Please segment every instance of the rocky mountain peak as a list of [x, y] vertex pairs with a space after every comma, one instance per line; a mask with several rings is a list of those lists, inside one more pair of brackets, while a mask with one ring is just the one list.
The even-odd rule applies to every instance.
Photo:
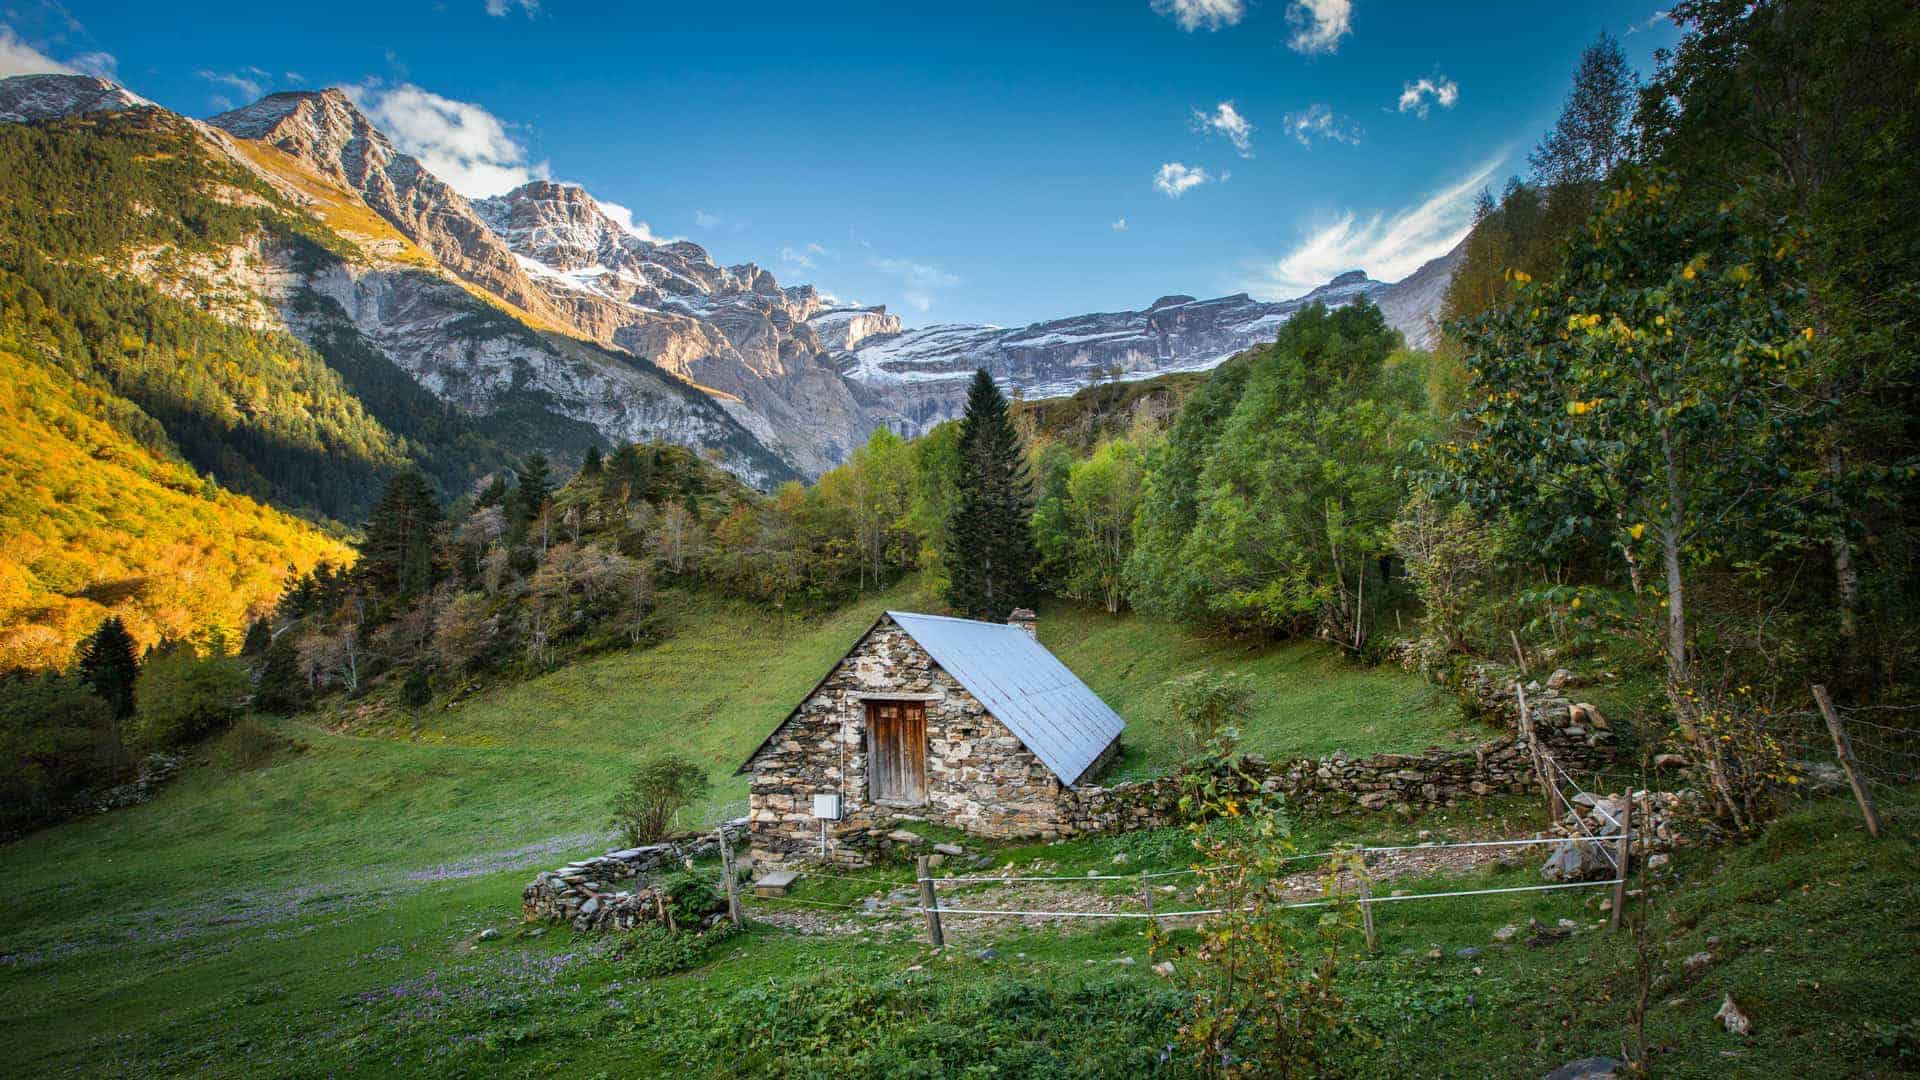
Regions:
[[116, 111], [149, 106], [153, 103], [111, 82], [93, 76], [76, 74], [32, 74], [0, 79], [0, 122], [23, 123], [103, 111]]
[[1192, 303], [1197, 299], [1193, 296], [1181, 294], [1173, 294], [1158, 298], [1149, 306], [1148, 311], [1157, 311], [1164, 308]]
[[1364, 270], [1356, 269], [1339, 274], [1329, 281], [1325, 287], [1334, 288], [1364, 283], [1370, 280], [1368, 275]]

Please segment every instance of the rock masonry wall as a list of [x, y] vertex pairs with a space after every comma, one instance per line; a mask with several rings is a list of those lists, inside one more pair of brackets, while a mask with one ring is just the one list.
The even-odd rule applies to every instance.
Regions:
[[[712, 833], [612, 852], [567, 864], [555, 870], [542, 872], [523, 891], [523, 920], [527, 922], [567, 922], [580, 931], [596, 929], [631, 929], [643, 923], [665, 923], [664, 897], [645, 880], [634, 880], [651, 873], [687, 867], [693, 859], [717, 850], [717, 838]], [[729, 843], [737, 850], [746, 837], [747, 823], [744, 818], [722, 824]]]
[[[884, 618], [841, 662], [749, 762], [753, 775], [749, 801], [752, 855], [757, 864], [813, 859], [864, 866], [886, 845], [885, 834], [900, 818], [926, 820], [995, 838], [1060, 835], [1064, 789], [1048, 768], [898, 626]], [[874, 803], [868, 789], [867, 700], [878, 695], [912, 696], [926, 708], [926, 805], [908, 807]], [[827, 823], [824, 855], [821, 821], [812, 814], [814, 795], [841, 794], [842, 818]]]
[[[1433, 748], [1417, 754], [1377, 754], [1362, 758], [1337, 753], [1328, 758], [1270, 762], [1254, 756], [1242, 759], [1231, 773], [1245, 789], [1283, 795], [1289, 803], [1341, 811], [1403, 810], [1452, 804], [1467, 798], [1543, 791], [1508, 690], [1505, 712], [1516, 719], [1514, 734], [1461, 748]], [[1164, 826], [1178, 821], [1181, 780], [1175, 775], [1108, 787], [1084, 787], [1068, 794], [1061, 823], [1062, 832], [1083, 833], [1121, 831]], [[1571, 701], [1564, 691], [1569, 679], [1555, 677], [1554, 684], [1528, 687], [1528, 711], [1541, 745], [1569, 772], [1596, 769], [1614, 760], [1614, 734], [1594, 707]]]

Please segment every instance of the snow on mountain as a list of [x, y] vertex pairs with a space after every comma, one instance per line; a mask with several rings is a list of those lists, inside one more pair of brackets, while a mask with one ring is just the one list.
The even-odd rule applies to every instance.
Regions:
[[105, 111], [116, 111], [153, 105], [153, 103], [113, 83], [92, 76], [73, 74], [34, 74], [0, 79], [0, 122], [19, 123]]

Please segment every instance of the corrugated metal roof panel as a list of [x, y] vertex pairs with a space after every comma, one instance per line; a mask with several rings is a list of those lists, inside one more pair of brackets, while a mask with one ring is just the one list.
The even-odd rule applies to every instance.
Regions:
[[890, 610], [888, 616], [919, 643], [937, 663], [980, 701], [987, 711], [1002, 722], [1065, 783], [1073, 786], [1122, 731], [1125, 721], [1046, 648], [1020, 628], [1008, 625]]

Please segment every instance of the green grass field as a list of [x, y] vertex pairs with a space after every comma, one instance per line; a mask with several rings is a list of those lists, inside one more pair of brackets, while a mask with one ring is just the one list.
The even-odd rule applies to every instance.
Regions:
[[[147, 805], [46, 830], [0, 849], [9, 902], [0, 909], [0, 1002], [14, 1022], [0, 1064], [8, 1075], [628, 1075], [668, 1069], [698, 1075], [1135, 1075], [1156, 1070], [1181, 998], [1148, 969], [1137, 927], [1071, 935], [1020, 929], [969, 942], [932, 964], [913, 932], [815, 938], [764, 927], [723, 941], [680, 974], [648, 975], [617, 937], [519, 931], [519, 891], [535, 870], [605, 847], [605, 794], [628, 764], [667, 747], [704, 761], [718, 783], [709, 810], [745, 793], [731, 769], [881, 609], [931, 606], [912, 584], [829, 616], [786, 620], [748, 607], [670, 596], [675, 634], [660, 646], [597, 658], [418, 717], [378, 713], [338, 732], [312, 722], [275, 725], [301, 747], [252, 772], [198, 765]], [[1777, 825], [1765, 843], [1680, 860], [1697, 884], [1668, 909], [1662, 947], [1676, 957], [1715, 937], [1728, 961], [1652, 1022], [1672, 1075], [1756, 1074], [1782, 1060], [1809, 1076], [1887, 1074], [1912, 1065], [1916, 938], [1914, 849], [1897, 840], [1866, 843], [1843, 805], [1832, 802]], [[1618, 1049], [1627, 955], [1620, 940], [1587, 933], [1547, 950], [1489, 948], [1491, 929], [1526, 916], [1594, 918], [1579, 892], [1398, 905], [1382, 918], [1382, 949], [1349, 974], [1358, 1018], [1355, 1075], [1535, 1075], [1569, 1057]], [[1165, 765], [1172, 753], [1157, 721], [1164, 679], [1202, 665], [1250, 673], [1262, 691], [1247, 745], [1269, 755], [1414, 748], [1467, 736], [1446, 700], [1399, 671], [1355, 669], [1310, 643], [1260, 648], [1195, 638], [1163, 624], [1054, 605], [1043, 612], [1042, 637], [1129, 719], [1129, 774]], [[1412, 821], [1353, 817], [1296, 823], [1307, 849], [1341, 838], [1408, 840], [1416, 829], [1510, 832], [1535, 808], [1491, 802]], [[1166, 832], [996, 850], [1003, 864], [1041, 859], [1075, 873], [1126, 852], [1136, 867], [1181, 865], [1184, 838]], [[1713, 1034], [1707, 1021], [1722, 984], [1740, 994], [1761, 1028], [1751, 1045]], [[1538, 880], [1525, 867], [1486, 871], [1445, 887]], [[813, 883], [797, 896], [850, 902], [864, 885]], [[1468, 945], [1487, 951], [1470, 963], [1453, 955]]]

